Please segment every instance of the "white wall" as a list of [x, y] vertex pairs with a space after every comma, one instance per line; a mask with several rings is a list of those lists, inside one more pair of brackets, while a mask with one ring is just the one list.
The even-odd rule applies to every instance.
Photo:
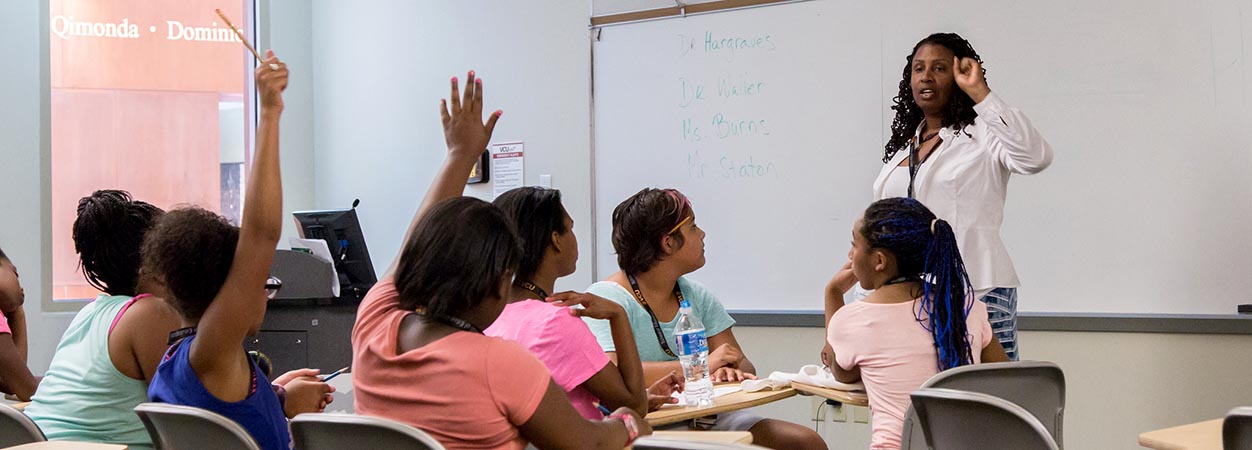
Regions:
[[18, 268], [26, 291], [25, 310], [28, 318], [30, 359], [29, 364], [33, 372], [41, 373], [46, 369], [61, 334], [68, 325], [72, 315], [63, 313], [43, 313], [40, 303], [51, 294], [50, 240], [45, 226], [50, 222], [50, 211], [46, 203], [50, 189], [43, 175], [47, 166], [46, 154], [43, 150], [49, 136], [47, 124], [43, 120], [49, 112], [45, 94], [47, 77], [46, 46], [41, 50], [41, 35], [47, 36], [47, 7], [45, 2], [8, 2], [0, 21], [6, 31], [7, 41], [0, 50], [0, 105], [0, 187], [0, 245]]
[[[315, 0], [312, 13], [315, 85], [316, 199], [319, 207], [348, 206], [355, 197], [363, 201], [358, 211], [377, 270], [381, 273], [398, 251], [407, 224], [446, 153], [438, 112], [439, 99], [449, 96], [448, 79], [474, 69], [484, 81], [485, 111], [503, 110], [493, 141], [521, 140], [526, 142], [525, 182], [536, 185], [540, 174], [552, 174], [553, 187], [562, 190], [564, 203], [575, 222], [581, 254], [590, 262], [589, 81], [590, 62], [587, 25], [589, 6], [586, 0], [567, 0], [538, 2], [458, 1], [442, 0], [421, 2], [399, 1], [336, 2]], [[562, 280], [557, 289], [583, 288], [593, 280], [587, 264], [575, 274]], [[475, 185], [466, 194], [491, 200], [490, 185]]]
[[[312, 30], [311, 26], [312, 6], [306, 1], [256, 0], [262, 3], [260, 23], [269, 25], [260, 28], [258, 43], [259, 51], [269, 48], [288, 65], [290, 76], [288, 87], [284, 94], [284, 112], [280, 128], [281, 166], [283, 178], [284, 216], [289, 218], [292, 211], [320, 209], [315, 201], [314, 156], [314, 124], [313, 119], [315, 110]], [[288, 248], [286, 237], [297, 236], [294, 220], [284, 220], [284, 238], [278, 246]]]

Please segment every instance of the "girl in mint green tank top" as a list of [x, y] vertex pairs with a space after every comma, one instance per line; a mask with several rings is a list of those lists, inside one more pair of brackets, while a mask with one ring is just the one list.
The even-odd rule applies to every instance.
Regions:
[[[108, 338], [111, 325], [132, 302], [132, 296], [102, 296], [81, 310], [63, 336], [43, 381], [25, 412], [34, 420], [49, 439], [116, 443], [130, 445], [151, 445], [151, 440], [143, 425], [132, 411], [136, 405], [147, 401], [147, 382], [128, 377], [117, 370], [111, 360], [108, 349]], [[159, 301], [153, 297], [147, 301]]]
[[164, 211], [148, 203], [134, 200], [124, 191], [102, 190], [80, 200], [73, 228], [73, 237], [87, 283], [105, 293], [79, 311], [62, 337], [50, 366], [26, 411], [49, 439], [115, 443], [135, 447], [151, 447], [151, 441], [145, 428], [133, 411], [134, 406], [147, 401], [147, 386], [160, 360], [168, 333], [178, 327], [177, 315], [159, 299], [136, 293], [148, 291], [139, 283], [140, 251], [145, 235]]

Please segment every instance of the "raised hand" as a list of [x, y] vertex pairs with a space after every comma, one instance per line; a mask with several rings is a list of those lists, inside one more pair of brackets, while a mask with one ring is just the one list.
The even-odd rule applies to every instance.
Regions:
[[973, 58], [968, 57], [962, 58], [954, 57], [953, 74], [957, 85], [977, 103], [979, 103], [991, 92], [985, 78], [981, 63]]
[[450, 153], [464, 155], [478, 156], [486, 149], [497, 121], [503, 111], [495, 110], [484, 124], [482, 118], [483, 96], [483, 86], [481, 78], [475, 78], [474, 71], [469, 71], [463, 93], [458, 97], [458, 81], [456, 77], [451, 78], [451, 92], [450, 99], [441, 100], [440, 109], [445, 138]]
[[286, 65], [277, 58], [272, 50], [267, 50], [266, 59], [254, 70], [255, 74], [256, 87], [259, 93], [262, 108], [282, 111], [283, 105], [282, 93], [288, 85], [288, 71]]

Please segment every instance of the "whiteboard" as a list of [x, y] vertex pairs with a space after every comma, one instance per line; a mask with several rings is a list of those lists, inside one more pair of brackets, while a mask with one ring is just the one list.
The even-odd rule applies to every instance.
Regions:
[[1018, 310], [1042, 312], [1233, 313], [1238, 303], [1252, 303], [1252, 170], [1252, 67], [1252, 0], [999, 2], [992, 0], [933, 2], [817, 0], [593, 29], [593, 159], [597, 278], [613, 273], [617, 266], [610, 239], [612, 208], [645, 186], [678, 188], [692, 199], [699, 223], [707, 232], [707, 266], [690, 276], [708, 285], [731, 310], [818, 310], [826, 281], [846, 259], [852, 224], [869, 203], [893, 112], [889, 109], [906, 57], [915, 42], [934, 31], [954, 31], [969, 39], [984, 59], [991, 88], [1028, 115], [1056, 150], [1055, 164], [1039, 175], [1012, 177], [1002, 233], [1022, 279]]

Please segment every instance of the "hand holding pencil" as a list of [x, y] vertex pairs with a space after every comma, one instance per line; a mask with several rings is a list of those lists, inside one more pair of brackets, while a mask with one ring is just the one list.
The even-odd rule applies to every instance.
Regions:
[[262, 61], [265, 65], [258, 66], [255, 70], [255, 79], [262, 109], [262, 112], [268, 111], [281, 112], [283, 107], [282, 93], [288, 85], [288, 71], [285, 66], [274, 54], [272, 50], [267, 51], [267, 57]]

